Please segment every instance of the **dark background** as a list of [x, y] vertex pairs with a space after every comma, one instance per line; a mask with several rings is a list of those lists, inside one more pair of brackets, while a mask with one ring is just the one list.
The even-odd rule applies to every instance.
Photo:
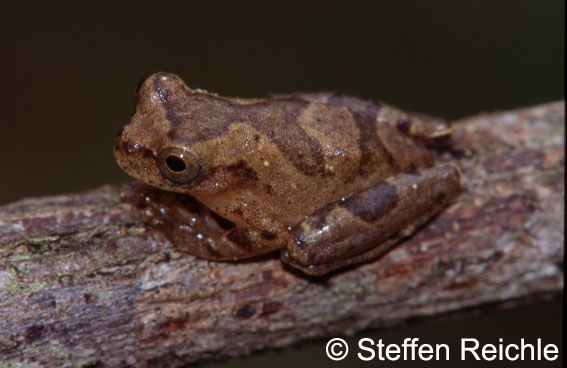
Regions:
[[[2, 128], [0, 135], [0, 206], [20, 198], [77, 191], [128, 179], [113, 161], [112, 148], [113, 136], [134, 110], [133, 93], [138, 83], [144, 76], [160, 70], [178, 73], [193, 88], [199, 87], [227, 96], [258, 97], [270, 92], [333, 90], [381, 100], [406, 109], [453, 119], [482, 112], [510, 109], [564, 99], [564, 3], [560, 1], [459, 1], [425, 2], [407, 1], [371, 2], [244, 2], [240, 1], [178, 2], [3, 2], [0, 6], [0, 101]], [[561, 344], [562, 305], [558, 302], [516, 311], [486, 314], [463, 320], [426, 323], [399, 330], [362, 334], [392, 342], [403, 337], [420, 337], [423, 342], [457, 344], [458, 338], [484, 334], [486, 342], [497, 342], [498, 337], [537, 339]], [[293, 349], [247, 360], [242, 364], [283, 366], [327, 363], [321, 343], [298, 351]], [[348, 359], [344, 364], [362, 365], [355, 359]]]

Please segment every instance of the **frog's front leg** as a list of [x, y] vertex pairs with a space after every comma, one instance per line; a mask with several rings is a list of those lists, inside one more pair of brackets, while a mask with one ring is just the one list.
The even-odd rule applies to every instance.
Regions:
[[287, 247], [282, 250], [281, 256], [283, 261], [309, 274], [321, 275], [338, 268], [376, 258], [384, 253], [403, 238], [408, 236], [456, 197], [461, 188], [460, 173], [456, 166], [448, 165], [426, 169], [413, 173], [401, 174], [352, 195], [318, 210], [297, 226]]
[[278, 249], [284, 246], [288, 237], [282, 238], [282, 235], [289, 235], [288, 230], [278, 234], [259, 229], [239, 227], [213, 212], [207, 207], [192, 197], [182, 194], [164, 191], [144, 185], [139, 185], [126, 195], [132, 199], [136, 205], [144, 210], [144, 221], [156, 229], [160, 230], [178, 249], [198, 257], [213, 260], [234, 260], [252, 257]]

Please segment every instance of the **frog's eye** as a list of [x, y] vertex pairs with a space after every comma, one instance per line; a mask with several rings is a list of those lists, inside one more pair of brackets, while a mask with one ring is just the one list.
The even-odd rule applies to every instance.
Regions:
[[183, 149], [173, 147], [161, 150], [156, 159], [158, 168], [163, 176], [168, 180], [176, 184], [190, 184], [196, 177], [200, 170], [200, 166], [195, 156], [188, 151]]

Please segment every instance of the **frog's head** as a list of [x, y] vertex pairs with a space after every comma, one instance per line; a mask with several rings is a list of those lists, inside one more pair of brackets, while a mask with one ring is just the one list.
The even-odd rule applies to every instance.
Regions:
[[197, 191], [202, 192], [211, 190], [198, 185], [216, 166], [229, 165], [232, 158], [225, 151], [226, 161], [217, 146], [212, 147], [211, 142], [224, 133], [235, 111], [234, 102], [203, 90], [191, 89], [176, 75], [161, 72], [148, 77], [138, 87], [136, 96], [137, 104], [135, 113], [129, 122], [119, 131], [114, 143], [114, 154], [120, 167], [130, 175], [150, 185], [171, 191], [190, 193]]

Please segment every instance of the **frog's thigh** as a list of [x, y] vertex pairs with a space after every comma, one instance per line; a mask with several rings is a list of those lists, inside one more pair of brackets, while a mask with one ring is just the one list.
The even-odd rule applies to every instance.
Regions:
[[402, 238], [409, 235], [429, 218], [448, 204], [459, 192], [461, 187], [459, 169], [450, 165], [423, 170], [417, 173], [401, 174], [355, 194], [343, 201], [338, 201], [319, 210], [297, 226], [286, 249], [281, 250], [283, 261], [308, 273], [317, 274], [324, 274], [334, 269], [380, 256]]
[[213, 214], [207, 207], [192, 198], [174, 193], [157, 190], [146, 186], [138, 197], [144, 200], [137, 204], [144, 207], [145, 222], [154, 228], [164, 233], [177, 249], [198, 257], [213, 260], [233, 260], [251, 257], [269, 252], [284, 246], [288, 237], [283, 239], [273, 233], [254, 229], [237, 227]]

